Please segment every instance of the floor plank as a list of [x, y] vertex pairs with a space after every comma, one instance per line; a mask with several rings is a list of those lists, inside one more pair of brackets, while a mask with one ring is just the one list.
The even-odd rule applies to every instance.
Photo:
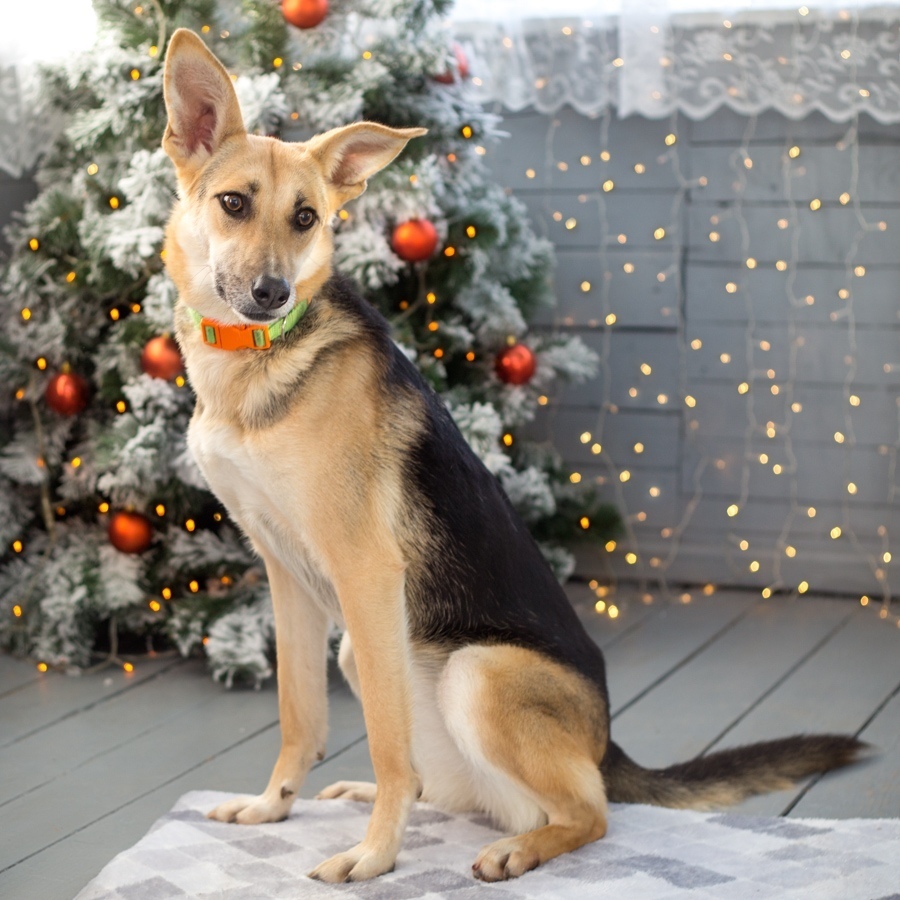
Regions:
[[877, 748], [877, 755], [870, 761], [834, 776], [828, 776], [816, 784], [790, 811], [791, 817], [900, 817], [900, 683], [885, 704], [859, 736]]
[[[118, 746], [134, 742], [158, 729], [168, 730], [170, 720], [199, 710], [214, 697], [222, 694], [222, 688], [211, 681], [205, 668], [198, 660], [166, 668], [154, 677], [129, 685], [129, 690], [112, 695], [105, 701], [78, 710], [79, 714], [62, 717], [0, 749], [0, 807], [38, 787], [70, 775], [81, 767]], [[273, 718], [278, 715], [269, 690], [261, 695], [272, 711]], [[84, 681], [102, 679], [104, 675], [87, 676]]]
[[815, 602], [775, 598], [757, 604], [736, 624], [616, 718], [612, 728], [613, 738], [641, 765], [662, 766], [693, 757], [751, 706], [789, 670], [797, 658], [809, 650], [850, 615], [851, 607], [847, 602], [820, 599]]
[[0, 747], [8, 746], [61, 720], [128, 692], [136, 686], [153, 679], [167, 669], [181, 664], [181, 659], [165, 656], [143, 660], [136, 665], [135, 671], [128, 673], [117, 667], [85, 676], [49, 672], [0, 698], [0, 721], [3, 725], [0, 735]]
[[599, 646], [604, 649], [614, 644], [662, 612], [661, 604], [647, 605], [642, 602], [637, 591], [630, 586], [621, 587], [613, 594], [606, 597], [607, 604], [615, 604], [618, 613], [614, 619], [606, 614], [598, 614], [595, 607], [599, 597], [584, 583], [574, 583], [566, 586], [566, 593], [574, 609], [586, 631]]
[[[847, 622], [753, 709], [716, 742], [712, 749], [781, 737], [797, 733], [831, 732], [856, 734], [900, 682], [900, 629], [878, 618], [874, 611], [856, 606]], [[754, 815], [781, 815], [804, 788], [800, 787], [752, 798], [743, 802], [736, 810]], [[846, 770], [828, 775], [813, 788], [812, 794], [829, 784], [832, 800], [845, 788], [848, 795], [853, 793], [851, 771]], [[882, 765], [896, 764], [889, 753], [869, 765], [873, 767], [869, 774], [877, 779]], [[900, 804], [895, 796], [894, 816], [900, 813]], [[842, 803], [831, 803], [831, 809], [844, 809]], [[883, 774], [889, 784], [887, 769]]]
[[[190, 790], [220, 790], [239, 793], [257, 793], [264, 788], [280, 746], [279, 728], [273, 727], [263, 730], [238, 744], [201, 760], [186, 771], [172, 772], [169, 779], [142, 794], [128, 798], [119, 807], [100, 815], [65, 838], [48, 846], [12, 868], [0, 873], [0, 895], [25, 900], [68, 900], [117, 853], [135, 843], [149, 828], [153, 822], [171, 808], [179, 797]], [[310, 772], [300, 796], [310, 797], [329, 784], [339, 779], [372, 780], [371, 767], [359, 703], [346, 686], [337, 683], [329, 695], [331, 725], [326, 758]], [[52, 876], [48, 878], [44, 873], [62, 871], [69, 872], [68, 893], [60, 892]], [[140, 766], [140, 758], [133, 761]]]
[[[744, 617], [759, 600], [748, 592], [723, 593], [709, 597], [702, 596], [685, 605], [675, 606], [660, 603], [657, 615], [642, 622], [605, 651], [610, 704], [614, 722], [621, 712], [648, 691], [686, 664], [709, 644], [717, 640]], [[613, 734], [619, 730], [614, 724]]]
[[33, 662], [9, 656], [4, 654], [0, 654], [0, 698], [9, 694], [38, 679], [40, 675]]

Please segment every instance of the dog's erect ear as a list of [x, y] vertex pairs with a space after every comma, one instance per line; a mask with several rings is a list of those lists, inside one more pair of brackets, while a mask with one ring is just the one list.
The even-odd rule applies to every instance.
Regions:
[[163, 147], [179, 169], [195, 171], [206, 162], [227, 137], [245, 132], [236, 93], [227, 71], [196, 34], [186, 29], [178, 29], [172, 36], [167, 53], [164, 80], [164, 93], [169, 122], [163, 139]]
[[306, 143], [307, 150], [322, 166], [324, 173], [341, 204], [365, 191], [367, 179], [388, 164], [400, 153], [411, 138], [427, 134], [427, 129], [421, 128], [396, 129], [370, 122], [359, 122], [333, 130], [317, 136]]

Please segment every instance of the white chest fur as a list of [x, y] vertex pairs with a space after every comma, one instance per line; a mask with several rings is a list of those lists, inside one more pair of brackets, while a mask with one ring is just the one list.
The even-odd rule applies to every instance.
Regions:
[[285, 460], [272, 459], [271, 442], [254, 438], [233, 425], [220, 421], [205, 411], [193, 417], [188, 433], [188, 445], [211, 488], [260, 554], [277, 558], [293, 575], [300, 591], [323, 607], [335, 622], [342, 624], [342, 617], [336, 593], [318, 561], [312, 536], [313, 530], [306, 524], [303, 482], [291, 468], [284, 469]]

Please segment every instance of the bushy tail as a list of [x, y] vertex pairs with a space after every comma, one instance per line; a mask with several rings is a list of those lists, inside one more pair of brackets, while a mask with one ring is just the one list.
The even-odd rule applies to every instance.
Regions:
[[748, 796], [789, 787], [798, 780], [853, 763], [870, 746], [850, 736], [825, 734], [793, 737], [742, 746], [700, 757], [662, 769], [646, 769], [631, 760], [617, 744], [611, 742], [601, 766], [608, 798], [612, 802], [643, 803], [676, 808], [712, 809], [736, 803]]

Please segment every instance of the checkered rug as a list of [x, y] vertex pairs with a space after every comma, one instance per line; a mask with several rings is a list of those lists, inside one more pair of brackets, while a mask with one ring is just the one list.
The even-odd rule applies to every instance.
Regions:
[[401, 900], [493, 896], [507, 900], [530, 898], [610, 898], [643, 900], [777, 898], [781, 900], [900, 900], [900, 820], [813, 820], [766, 818], [667, 810], [645, 806], [613, 806], [608, 837], [508, 882], [488, 886], [472, 879], [470, 867], [480, 847], [501, 835], [481, 816], [449, 816], [423, 804], [415, 806], [395, 871], [368, 882], [335, 886], [312, 881], [305, 874], [326, 857], [354, 845], [363, 835], [371, 807], [350, 801], [297, 801], [287, 822], [241, 827], [207, 820], [204, 813], [231, 795], [194, 791], [184, 796], [135, 846], [115, 857], [75, 900], [167, 900], [171, 898], [214, 898], [218, 900], [263, 900], [267, 898], [360, 898], [364, 900]]

